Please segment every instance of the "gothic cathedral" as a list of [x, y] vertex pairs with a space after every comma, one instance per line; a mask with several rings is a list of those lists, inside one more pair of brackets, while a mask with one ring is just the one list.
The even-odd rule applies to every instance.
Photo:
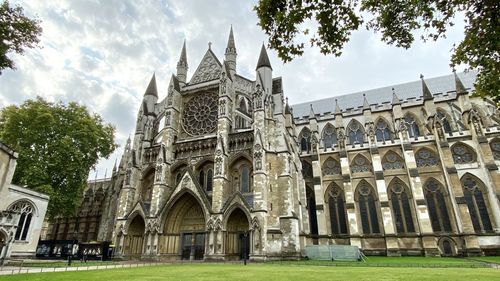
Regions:
[[177, 74], [171, 77], [166, 98], [160, 101], [154, 74], [147, 88], [138, 114], [135, 133], [128, 141], [120, 163], [114, 167], [111, 178], [89, 182], [80, 211], [76, 218], [60, 218], [48, 227], [48, 239], [67, 239], [75, 231], [80, 241], [112, 241], [115, 245], [115, 256], [135, 258], [206, 260], [237, 260], [246, 256], [253, 260], [303, 257], [306, 245], [355, 245], [368, 255], [416, 255], [439, 256], [500, 254], [500, 114], [494, 102], [469, 95], [476, 73], [463, 73], [428, 79], [374, 90], [290, 106], [284, 96], [281, 77], [273, 77], [273, 70], [263, 45], [257, 61], [255, 79], [249, 79], [236, 73], [237, 54], [232, 28], [222, 63], [209, 47], [191, 78], [187, 80], [188, 61], [185, 42], [177, 66]]

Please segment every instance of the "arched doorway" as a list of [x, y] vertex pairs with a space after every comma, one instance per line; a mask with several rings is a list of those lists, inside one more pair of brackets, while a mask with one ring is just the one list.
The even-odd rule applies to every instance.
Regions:
[[160, 254], [178, 256], [184, 260], [203, 260], [205, 252], [205, 218], [203, 210], [197, 199], [189, 193], [185, 193], [180, 197], [176, 201], [172, 207], [168, 212], [164, 228], [164, 232], [160, 242]]
[[124, 250], [124, 254], [128, 256], [140, 256], [143, 251], [143, 245], [145, 228], [145, 224], [144, 220], [141, 215], [136, 215], [132, 220], [129, 226], [126, 239], [125, 240]]
[[246, 256], [248, 260], [250, 250], [249, 223], [248, 219], [244, 212], [239, 208], [235, 208], [231, 213], [227, 220], [226, 231], [226, 258], [230, 260], [235, 260], [242, 259]]

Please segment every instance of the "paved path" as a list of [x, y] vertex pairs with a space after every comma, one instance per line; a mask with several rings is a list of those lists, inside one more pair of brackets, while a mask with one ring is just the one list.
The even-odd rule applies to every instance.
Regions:
[[0, 269], [0, 275], [5, 275], [20, 274], [31, 273], [54, 272], [76, 271], [97, 270], [109, 269], [122, 268], [132, 268], [150, 266], [162, 265], [168, 263], [118, 263], [120, 264], [98, 265], [89, 266], [81, 265], [69, 267], [29, 267], [9, 266], [5, 266]]

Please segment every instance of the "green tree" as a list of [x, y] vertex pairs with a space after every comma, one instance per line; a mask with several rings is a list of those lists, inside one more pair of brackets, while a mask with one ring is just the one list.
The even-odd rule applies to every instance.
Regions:
[[[319, 47], [321, 53], [341, 56], [344, 44], [348, 42], [352, 32], [363, 26], [381, 33], [383, 42], [405, 48], [410, 48], [415, 39], [414, 35], [416, 31], [421, 31], [421, 40], [436, 40], [446, 35], [447, 28], [453, 25], [457, 14], [463, 14], [465, 22], [464, 39], [452, 50], [451, 65], [467, 64], [471, 68], [480, 70], [475, 85], [477, 95], [492, 97], [496, 102], [500, 102], [500, 1], [496, 0], [341, 0], [260, 0], [254, 8], [259, 18], [259, 24], [269, 37], [269, 46], [277, 51], [279, 57], [285, 62], [303, 54], [305, 43], [304, 38], [308, 39], [310, 44]], [[316, 31], [312, 33], [308, 26], [315, 22]]]
[[15, 64], [7, 55], [12, 52], [23, 54], [26, 48], [35, 48], [39, 42], [38, 36], [42, 33], [42, 29], [40, 26], [40, 20], [36, 18], [32, 19], [25, 16], [22, 7], [18, 5], [14, 7], [10, 6], [8, 1], [6, 0], [0, 4], [0, 75], [5, 68], [15, 69]]
[[85, 107], [72, 102], [67, 105], [60, 103], [50, 103], [39, 97], [34, 100], [28, 100], [20, 106], [13, 105], [6, 107], [0, 111], [0, 139], [19, 153], [16, 170], [13, 179], [14, 183], [50, 195], [48, 213], [49, 219], [59, 215], [66, 216], [73, 215], [79, 203], [90, 170], [96, 163], [100, 157], [109, 157], [116, 147], [114, 140], [114, 127], [109, 124], [104, 124], [102, 118], [96, 114], [91, 115]]

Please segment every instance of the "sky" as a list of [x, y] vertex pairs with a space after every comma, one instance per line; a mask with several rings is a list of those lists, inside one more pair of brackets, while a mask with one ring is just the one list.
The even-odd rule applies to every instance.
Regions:
[[[134, 131], [136, 115], [144, 92], [154, 72], [156, 77], [160, 100], [166, 96], [170, 75], [175, 72], [183, 41], [186, 40], [189, 69], [188, 80], [196, 69], [210, 42], [212, 49], [222, 62], [231, 24], [233, 28], [237, 52], [237, 72], [251, 79], [255, 79], [255, 68], [262, 43], [267, 41], [267, 37], [257, 24], [258, 20], [253, 8], [257, 1], [211, 0], [155, 0], [134, 1], [118, 0], [80, 0], [14, 1], [10, 4], [20, 4], [29, 17], [36, 15], [42, 20], [41, 48], [27, 50], [23, 56], [12, 54], [17, 70], [5, 70], [0, 77], [0, 108], [40, 96], [50, 101], [77, 101], [116, 127], [116, 140], [120, 147], [107, 159], [102, 159], [90, 173], [89, 178], [110, 176], [115, 159], [120, 159], [126, 139]], [[450, 74], [450, 50], [463, 39], [463, 21], [457, 20], [455, 26], [447, 31], [447, 37], [436, 42], [422, 42], [418, 40], [408, 50], [387, 45], [380, 40], [380, 35], [364, 29], [354, 32], [341, 57], [321, 55], [317, 48], [307, 48], [303, 56], [285, 64], [280, 61], [273, 50], [268, 50], [274, 77], [282, 76], [284, 93], [293, 104], [417, 80], [422, 73], [426, 78]]]

